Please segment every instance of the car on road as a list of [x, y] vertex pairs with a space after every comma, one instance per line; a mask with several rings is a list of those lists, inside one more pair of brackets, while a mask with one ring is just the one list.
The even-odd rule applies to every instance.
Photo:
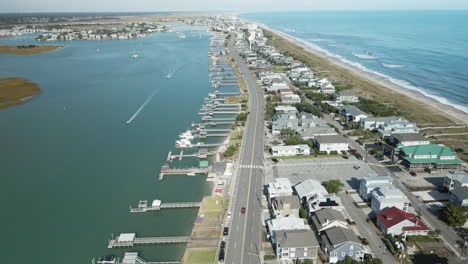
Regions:
[[220, 262], [224, 262], [225, 254], [224, 248], [223, 250], [222, 248], [219, 252], [219, 258], [218, 258]]
[[360, 166], [359, 165], [355, 165], [352, 167], [356, 170], [360, 169]]
[[352, 148], [347, 151], [350, 153], [355, 153], [358, 151], [356, 149], [352, 149]]
[[229, 235], [229, 227], [224, 227], [223, 231], [223, 235], [225, 236]]
[[230, 219], [232, 215], [231, 211], [229, 211], [228, 214], [228, 219]]
[[347, 156], [342, 156], [343, 159], [349, 159], [349, 157]]
[[279, 162], [279, 160], [275, 158], [274, 159], [273, 157], [272, 162], [277, 163]]
[[220, 249], [224, 249], [226, 246], [226, 242], [225, 241], [221, 241], [220, 245]]
[[243, 207], [241, 209], [241, 214], [245, 214], [246, 213], [246, 209], [247, 208]]
[[416, 177], [417, 176], [416, 172], [410, 172], [410, 174], [411, 176]]

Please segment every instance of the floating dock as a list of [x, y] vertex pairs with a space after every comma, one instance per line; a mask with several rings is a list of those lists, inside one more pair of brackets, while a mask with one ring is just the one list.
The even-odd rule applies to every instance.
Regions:
[[193, 202], [171, 203], [162, 203], [161, 200], [153, 200], [151, 206], [148, 206], [148, 202], [146, 200], [142, 200], [141, 202], [140, 200], [137, 207], [130, 207], [130, 212], [133, 213], [142, 213], [150, 211], [158, 211], [162, 209], [184, 208], [194, 208], [199, 207], [201, 206], [201, 202]]
[[164, 244], [173, 243], [185, 243], [189, 242], [190, 238], [189, 236], [164, 237], [150, 237], [138, 238], [135, 233], [123, 233], [116, 237], [116, 238], [109, 241], [108, 248], [127, 247], [132, 247], [136, 245]]
[[208, 174], [211, 168], [210, 167], [204, 168], [196, 167], [188, 168], [170, 169], [168, 165], [166, 163], [161, 169], [159, 176], [159, 180], [163, 180], [164, 175], [183, 175], [194, 176], [197, 174]]

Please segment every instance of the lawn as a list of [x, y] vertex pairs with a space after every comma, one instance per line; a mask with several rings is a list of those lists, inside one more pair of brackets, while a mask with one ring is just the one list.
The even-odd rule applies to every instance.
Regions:
[[207, 211], [224, 210], [227, 205], [228, 201], [229, 200], [225, 198], [221, 198], [210, 197], [203, 199], [203, 200], [201, 208], [201, 211]]
[[225, 101], [224, 103], [228, 104], [232, 104], [241, 103], [242, 100], [247, 100], [247, 96], [226, 96], [228, 97], [224, 97]]
[[216, 255], [217, 249], [215, 248], [213, 249], [208, 249], [198, 250], [190, 249], [188, 253], [186, 261], [183, 262], [189, 264], [196, 263], [214, 263], [216, 259]]

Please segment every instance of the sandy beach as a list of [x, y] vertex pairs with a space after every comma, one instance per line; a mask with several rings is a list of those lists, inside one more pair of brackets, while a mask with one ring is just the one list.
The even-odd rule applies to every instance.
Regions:
[[[320, 52], [315, 50], [298, 40], [286, 34], [267, 28], [263, 28], [268, 31], [269, 31], [303, 49], [311, 54], [324, 60], [334, 67], [341, 68], [355, 75], [355, 77], [364, 79], [369, 82], [373, 83], [377, 86], [381, 86], [398, 95], [395, 96], [404, 96], [412, 100], [419, 102], [432, 109], [433, 111], [441, 113], [452, 121], [457, 124], [468, 124], [468, 114], [452, 106], [442, 103], [419, 92], [418, 91], [410, 90], [386, 80], [380, 79], [373, 75], [339, 61], [333, 58], [331, 58]], [[411, 120], [419, 123], [418, 120]]]

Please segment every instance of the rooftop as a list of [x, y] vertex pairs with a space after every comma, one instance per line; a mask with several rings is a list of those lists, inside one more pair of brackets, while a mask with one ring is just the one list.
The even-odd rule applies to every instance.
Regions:
[[430, 141], [429, 139], [418, 133], [403, 133], [399, 134], [395, 133], [396, 134], [392, 134], [392, 137], [396, 139], [398, 142], [413, 141]]
[[405, 220], [408, 220], [414, 224], [414, 226], [407, 226], [403, 227], [404, 232], [405, 231], [426, 230], [430, 230], [425, 223], [421, 220], [415, 215], [404, 211], [400, 209], [395, 207], [391, 207], [377, 214], [377, 217], [382, 223], [386, 228], [390, 228], [400, 223]]
[[327, 136], [318, 136], [314, 139], [320, 144], [335, 143], [348, 143], [348, 141], [343, 136], [339, 135], [329, 135]]
[[312, 195], [317, 194], [328, 194], [328, 193], [324, 187], [322, 186], [320, 182], [312, 179], [308, 179], [294, 186], [294, 188], [299, 197], [301, 198]]
[[303, 248], [318, 247], [319, 245], [312, 230], [287, 230], [285, 231], [277, 231], [276, 236], [278, 243], [282, 248], [297, 248], [301, 247]]
[[449, 156], [454, 156], [453, 149], [449, 147], [443, 145], [433, 144], [428, 144], [424, 145], [418, 145], [414, 146], [402, 147], [401, 149], [405, 154], [414, 156], [427, 155]]
[[340, 108], [343, 110], [348, 114], [354, 116], [363, 115], [367, 116], [367, 113], [366, 113], [357, 107], [353, 105], [345, 105]]
[[268, 220], [268, 226], [270, 231], [288, 230], [309, 229], [309, 227], [304, 223], [304, 219], [297, 217], [293, 215], [288, 215], [290, 216], [277, 216], [276, 218]]
[[299, 200], [297, 196], [293, 195], [288, 195], [290, 196], [281, 196], [273, 198], [273, 203], [275, 203], [278, 210], [282, 210], [285, 206], [285, 205], [289, 205], [289, 209], [300, 209], [301, 207], [300, 201]]

